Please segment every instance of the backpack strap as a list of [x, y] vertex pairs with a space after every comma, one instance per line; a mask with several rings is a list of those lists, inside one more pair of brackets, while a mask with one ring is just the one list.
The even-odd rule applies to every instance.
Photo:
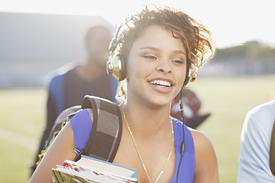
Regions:
[[82, 109], [88, 108], [92, 108], [93, 112], [93, 124], [92, 131], [85, 149], [82, 149], [75, 159], [77, 161], [81, 156], [81, 154], [89, 156], [106, 161], [111, 162], [113, 161], [119, 146], [121, 138], [122, 132], [122, 120], [120, 110], [117, 104], [102, 98], [93, 96], [86, 95], [83, 100], [82, 105]]
[[271, 137], [270, 148], [270, 169], [273, 175], [275, 176], [275, 124], [274, 126], [275, 122], [275, 121], [274, 121], [272, 133]]

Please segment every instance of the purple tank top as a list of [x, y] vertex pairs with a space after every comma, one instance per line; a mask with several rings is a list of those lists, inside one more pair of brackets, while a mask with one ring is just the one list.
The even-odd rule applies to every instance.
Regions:
[[[176, 155], [176, 165], [175, 172], [172, 178], [168, 183], [175, 183], [177, 178], [177, 172], [179, 167], [178, 182], [192, 183], [194, 178], [195, 162], [195, 154], [193, 138], [188, 128], [184, 124], [185, 140], [185, 152], [182, 158], [181, 164], [179, 165], [181, 157], [181, 146], [183, 139], [183, 132], [182, 123], [178, 120], [173, 118], [174, 132], [174, 139]], [[78, 150], [81, 150], [86, 147], [92, 130], [92, 121], [89, 114], [88, 110], [84, 109], [76, 114], [70, 121], [72, 126], [74, 135], [75, 145]]]

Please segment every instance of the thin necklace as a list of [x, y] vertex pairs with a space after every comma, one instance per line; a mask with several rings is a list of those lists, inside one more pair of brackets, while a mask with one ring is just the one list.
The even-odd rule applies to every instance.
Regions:
[[[151, 183], [152, 183], [151, 179], [148, 173], [147, 169], [139, 151], [136, 143], [131, 130], [128, 124], [124, 111], [124, 106], [123, 104], [122, 109], [124, 120], [126, 123], [128, 130], [130, 134], [135, 147], [138, 154], [140, 160], [142, 164], [144, 170], [150, 182]], [[154, 183], [158, 183], [157, 182], [163, 173], [166, 166], [171, 156], [173, 148], [174, 140], [174, 133], [172, 120], [171, 118], [170, 125], [171, 123], [172, 135], [172, 139], [171, 148], [167, 159], [161, 171], [158, 176], [154, 182]]]

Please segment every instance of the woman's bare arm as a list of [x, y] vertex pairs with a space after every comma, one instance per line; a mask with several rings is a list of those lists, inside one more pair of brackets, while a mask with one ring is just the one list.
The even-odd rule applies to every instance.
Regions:
[[68, 122], [58, 135], [46, 153], [41, 162], [35, 171], [31, 178], [29, 182], [32, 183], [51, 183], [53, 182], [52, 177], [51, 170], [56, 167], [57, 164], [62, 165], [64, 160], [68, 159], [72, 161], [75, 157], [76, 155], [73, 151], [72, 153], [72, 148], [75, 146], [74, 141], [74, 137], [72, 127], [70, 123], [71, 122]]
[[210, 140], [207, 136], [207, 135], [203, 133], [198, 131], [192, 130], [191, 132], [193, 136], [195, 148], [195, 153], [196, 163], [195, 174], [194, 183], [219, 183], [218, 167], [216, 155], [212, 144]]

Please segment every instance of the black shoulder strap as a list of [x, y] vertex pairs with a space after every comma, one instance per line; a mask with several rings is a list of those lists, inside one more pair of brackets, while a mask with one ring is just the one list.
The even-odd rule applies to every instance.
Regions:
[[82, 108], [92, 108], [93, 112], [93, 125], [91, 134], [85, 150], [80, 154], [84, 154], [96, 158], [106, 161], [111, 162], [113, 161], [119, 146], [121, 138], [122, 130], [122, 120], [120, 110], [117, 104], [114, 103], [105, 99], [93, 96], [86, 95], [83, 100], [82, 104]]
[[271, 137], [270, 148], [270, 169], [273, 175], [275, 176], [275, 121], [274, 121], [272, 133]]

